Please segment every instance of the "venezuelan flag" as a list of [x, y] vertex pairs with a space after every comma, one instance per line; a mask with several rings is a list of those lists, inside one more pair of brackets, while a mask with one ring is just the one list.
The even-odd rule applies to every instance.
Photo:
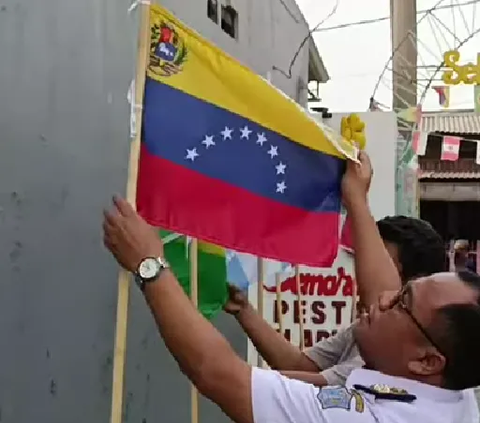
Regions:
[[298, 105], [257, 75], [202, 38], [161, 7], [151, 6], [150, 16], [151, 38], [143, 107], [142, 140], [137, 191], [137, 206], [140, 213], [151, 224], [240, 251], [287, 262], [318, 266], [330, 266], [336, 256], [339, 241], [340, 183], [345, 161], [341, 153], [330, 143], [322, 130]]

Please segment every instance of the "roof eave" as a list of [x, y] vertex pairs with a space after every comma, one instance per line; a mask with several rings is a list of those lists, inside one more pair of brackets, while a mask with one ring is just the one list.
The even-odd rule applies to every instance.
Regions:
[[320, 55], [317, 47], [314, 40], [310, 38], [308, 43], [309, 61], [309, 70], [308, 74], [309, 80], [308, 82], [312, 81], [316, 81], [322, 83], [326, 83], [330, 78], [330, 77], [323, 61]]

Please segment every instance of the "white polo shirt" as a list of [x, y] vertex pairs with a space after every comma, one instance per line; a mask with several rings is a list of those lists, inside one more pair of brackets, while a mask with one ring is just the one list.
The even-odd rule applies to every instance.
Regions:
[[[335, 335], [321, 341], [309, 348], [305, 350], [305, 354], [322, 370], [321, 373], [327, 381], [329, 385], [344, 385], [348, 377], [353, 370], [363, 367], [364, 363], [359, 354], [353, 335], [353, 324], [347, 328], [341, 330]], [[473, 389], [468, 389], [463, 392], [466, 400], [465, 404], [467, 409], [464, 414], [465, 418], [457, 423], [480, 423], [480, 416], [478, 403]]]
[[[468, 410], [467, 399], [462, 391], [451, 391], [414, 381], [385, 375], [378, 372], [361, 369], [353, 371], [347, 380], [346, 386], [332, 386], [320, 388], [295, 380], [286, 378], [275, 371], [252, 368], [252, 402], [254, 423], [457, 423], [465, 421], [464, 413]], [[373, 394], [354, 387], [354, 385], [361, 385], [367, 388], [377, 385], [385, 385], [391, 388], [403, 389], [417, 398], [411, 402], [388, 399], [379, 399]]]

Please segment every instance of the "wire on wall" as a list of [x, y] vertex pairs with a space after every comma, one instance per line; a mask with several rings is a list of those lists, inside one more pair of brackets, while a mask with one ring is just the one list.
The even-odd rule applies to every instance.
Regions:
[[323, 19], [314, 27], [311, 29], [302, 41], [293, 56], [290, 62], [289, 67], [287, 72], [273, 65], [273, 70], [277, 71], [283, 75], [288, 79], [292, 79], [292, 70], [295, 63], [302, 49], [307, 42], [317, 30], [336, 13], [339, 5], [339, 0], [337, 0], [334, 6], [328, 15]]

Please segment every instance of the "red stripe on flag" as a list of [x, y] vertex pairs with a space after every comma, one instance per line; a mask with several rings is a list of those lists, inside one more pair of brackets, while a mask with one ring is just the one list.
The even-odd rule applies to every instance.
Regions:
[[[267, 199], [243, 189], [204, 175], [149, 153], [146, 149], [142, 148], [142, 156], [138, 179], [137, 200], [138, 211], [150, 224], [178, 232], [230, 248], [282, 261], [288, 256], [289, 262], [321, 267], [330, 267], [336, 258], [339, 244], [338, 230], [340, 215], [335, 212], [311, 212]], [[194, 206], [196, 213], [191, 213]]]
[[351, 253], [355, 252], [354, 251], [352, 234], [351, 229], [351, 224], [348, 215], [345, 219], [342, 229], [341, 233], [340, 244], [342, 248]]

